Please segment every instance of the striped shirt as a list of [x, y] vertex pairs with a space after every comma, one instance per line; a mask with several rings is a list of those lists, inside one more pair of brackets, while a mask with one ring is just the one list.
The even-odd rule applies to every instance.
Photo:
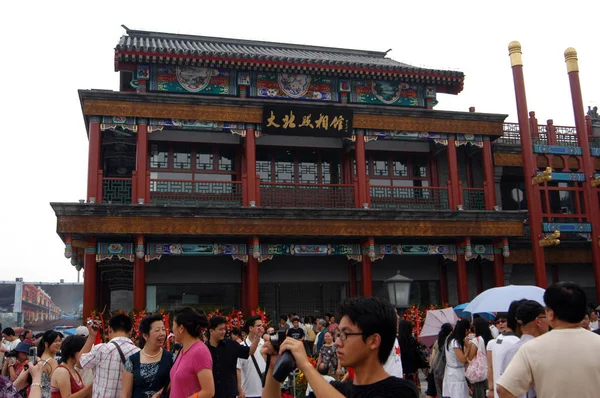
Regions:
[[128, 337], [117, 337], [112, 339], [109, 343], [95, 345], [89, 353], [82, 354], [79, 362], [84, 369], [94, 369], [94, 377], [92, 398], [120, 398], [122, 394], [122, 378], [123, 364], [119, 353], [113, 342], [118, 344], [126, 358], [140, 350], [133, 343]]

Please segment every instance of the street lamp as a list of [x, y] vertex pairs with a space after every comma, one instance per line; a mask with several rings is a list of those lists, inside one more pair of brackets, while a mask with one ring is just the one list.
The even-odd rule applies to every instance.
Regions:
[[413, 280], [404, 276], [400, 275], [399, 271], [396, 272], [398, 273], [394, 276], [385, 280], [384, 283], [387, 287], [388, 297], [391, 304], [396, 308], [401, 309], [405, 309], [409, 307], [410, 291]]

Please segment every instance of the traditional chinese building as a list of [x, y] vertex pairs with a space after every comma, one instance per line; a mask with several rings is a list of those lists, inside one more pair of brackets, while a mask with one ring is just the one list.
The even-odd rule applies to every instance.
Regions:
[[[399, 272], [414, 280], [411, 293], [414, 303], [466, 302], [484, 288], [531, 280], [540, 282], [539, 265], [528, 255], [543, 236], [529, 234], [528, 215], [522, 192], [511, 203], [505, 192], [523, 191], [524, 174], [515, 142], [506, 142], [519, 129], [504, 122], [506, 115], [434, 110], [439, 94], [459, 95], [465, 78], [460, 72], [419, 68], [389, 59], [384, 52], [366, 51], [128, 30], [115, 48], [115, 68], [120, 78], [120, 91], [86, 90], [79, 91], [89, 142], [88, 183], [85, 203], [54, 203], [59, 235], [66, 244], [65, 254], [78, 269], [84, 268], [84, 316], [97, 307], [174, 308], [187, 304], [206, 308], [265, 307], [272, 315], [294, 311], [307, 316], [332, 310], [346, 296], [384, 294], [383, 281]], [[545, 205], [549, 224], [555, 199], [565, 203], [561, 194], [550, 193]], [[589, 255], [590, 239], [577, 239], [572, 249]], [[589, 212], [575, 216], [575, 224], [591, 224]], [[517, 246], [520, 261], [511, 263]]]

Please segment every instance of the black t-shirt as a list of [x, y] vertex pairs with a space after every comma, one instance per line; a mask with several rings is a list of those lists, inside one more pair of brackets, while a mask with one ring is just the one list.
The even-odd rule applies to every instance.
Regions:
[[[352, 381], [344, 382], [334, 381], [330, 383], [337, 391], [347, 398], [419, 398], [419, 393], [415, 384], [409, 381], [392, 376], [375, 383], [367, 385], [354, 385]], [[312, 391], [309, 398], [317, 398]]]
[[305, 336], [303, 329], [299, 328], [290, 328], [287, 333], [287, 336], [290, 337], [295, 338], [293, 339], [299, 340]]
[[249, 356], [250, 347], [242, 345], [230, 339], [225, 339], [220, 341], [217, 347], [214, 347], [207, 342], [206, 344], [211, 354], [213, 362], [213, 374], [215, 390], [214, 397], [219, 398], [226, 397], [237, 396], [237, 373], [236, 371], [238, 358], [247, 359]]

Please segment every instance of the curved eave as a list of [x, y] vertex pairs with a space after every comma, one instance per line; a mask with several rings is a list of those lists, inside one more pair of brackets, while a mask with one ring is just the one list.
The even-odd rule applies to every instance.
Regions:
[[207, 56], [202, 55], [120, 50], [116, 49], [115, 54], [115, 71], [121, 70], [120, 64], [139, 63], [138, 62], [178, 65], [188, 65], [192, 66], [207, 65], [221, 67], [234, 67], [246, 69], [277, 70], [304, 72], [315, 72], [319, 74], [325, 74], [358, 77], [372, 77], [384, 79], [396, 78], [412, 82], [419, 82], [438, 86], [438, 92], [452, 94], [457, 94], [462, 91], [464, 82], [464, 74], [459, 72], [423, 69], [400, 66], [378, 66], [372, 65], [364, 66], [331, 62], [327, 63], [307, 62], [300, 60], [261, 59], [237, 57]]

